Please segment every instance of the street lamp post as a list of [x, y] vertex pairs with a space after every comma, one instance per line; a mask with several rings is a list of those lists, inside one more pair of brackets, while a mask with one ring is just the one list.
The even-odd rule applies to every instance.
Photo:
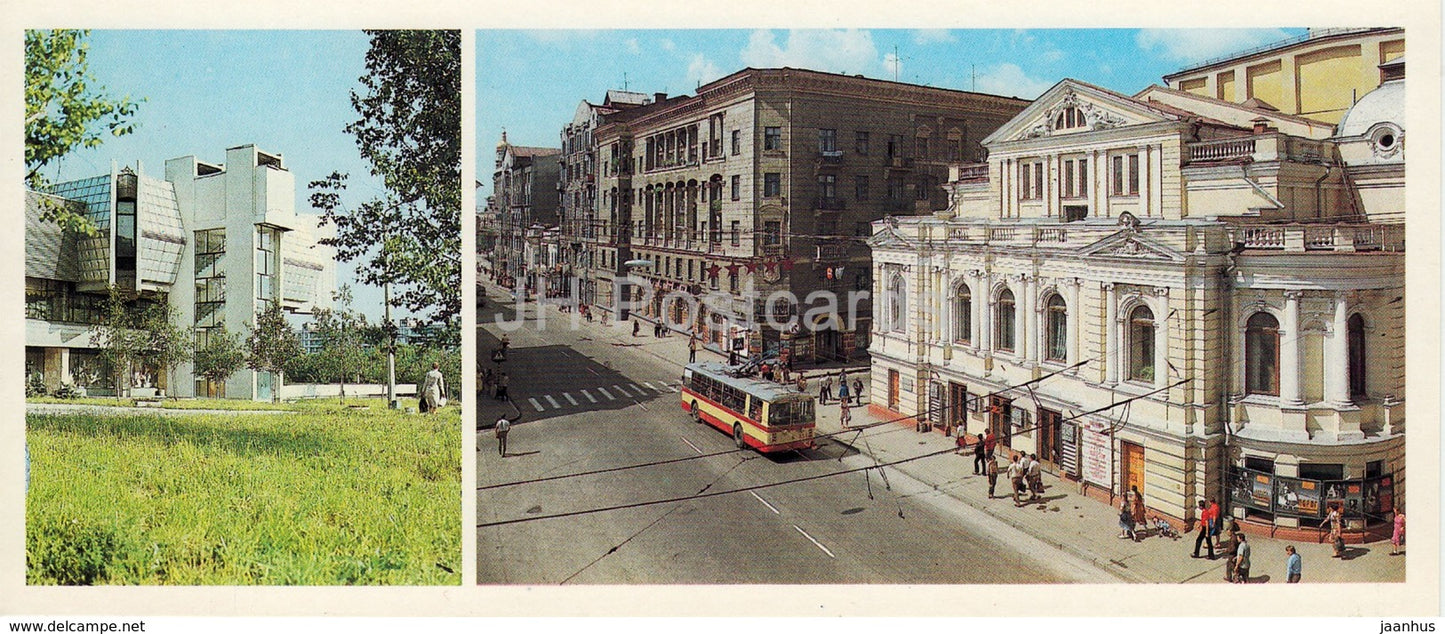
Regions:
[[396, 330], [391, 321], [390, 295], [389, 291], [390, 285], [388, 281], [383, 283], [384, 301], [384, 316], [385, 328], [388, 336], [387, 359], [387, 389], [386, 393], [389, 408], [398, 410], [399, 406], [396, 396], [395, 377], [395, 358]]

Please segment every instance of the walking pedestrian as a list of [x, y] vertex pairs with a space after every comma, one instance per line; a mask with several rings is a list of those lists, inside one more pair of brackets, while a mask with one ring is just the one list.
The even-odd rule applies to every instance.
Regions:
[[974, 444], [974, 462], [973, 464], [974, 474], [977, 475], [985, 472], [986, 468], [985, 462], [987, 454], [982, 438], [976, 438]]
[[728, 353], [728, 366], [738, 366], [738, 357], [736, 349], [730, 349]]
[[689, 348], [689, 363], [695, 363], [698, 345], [696, 336], [694, 335], [689, 338], [688, 350]]
[[847, 402], [845, 401], [841, 403], [840, 414], [840, 419], [842, 428], [846, 429], [850, 428], [851, 418], [850, 408]]
[[1342, 557], [1344, 549], [1344, 545], [1342, 537], [1341, 514], [1340, 506], [1336, 503], [1329, 506], [1325, 524], [1329, 530], [1328, 538], [1332, 545], [1334, 552], [1333, 557], [1338, 558]]
[[841, 403], [846, 404], [850, 402], [850, 397], [849, 388], [846, 376], [840, 376], [838, 387], [838, 399]]
[[1210, 496], [1208, 508], [1214, 521], [1214, 526], [1211, 534], [1212, 540], [1216, 545], [1220, 543], [1220, 538], [1223, 522], [1223, 516], [1216, 497]]
[[853, 381], [853, 392], [856, 402], [856, 404], [861, 406], [861, 402], [863, 393], [863, 384], [861, 379], [855, 378]]
[[1027, 473], [1027, 479], [1031, 494], [1030, 501], [1037, 501], [1041, 499], [1043, 491], [1043, 487], [1041, 471], [1041, 464], [1036, 453], [1030, 455], [1030, 462]]
[[1212, 508], [1208, 506], [1204, 500], [1199, 500], [1197, 505], [1199, 510], [1199, 518], [1198, 533], [1191, 558], [1200, 558], [1200, 543], [1207, 545], [1208, 557], [1211, 560], [1215, 559], [1215, 549], [1213, 537], [1217, 526], [1217, 517], [1214, 516]]
[[634, 338], [639, 336], [640, 330], [640, 322], [634, 317], [633, 322], [632, 335]]
[[995, 455], [989, 453], [986, 457], [985, 468], [985, 472], [988, 478], [989, 487], [988, 491], [989, 499], [994, 499], [995, 495], [995, 488], [998, 478], [998, 463]]
[[1250, 566], [1250, 558], [1251, 552], [1250, 545], [1243, 533], [1239, 533], [1234, 537], [1238, 542], [1235, 558], [1234, 570], [1236, 583], [1248, 583]]
[[499, 400], [505, 401], [509, 400], [508, 390], [509, 378], [507, 372], [502, 372], [497, 381], [497, 390], [496, 399]]
[[799, 392], [806, 394], [808, 388], [806, 376], [804, 374], [800, 373], [797, 378], [796, 386]]
[[995, 455], [997, 440], [996, 436], [993, 430], [989, 429], [986, 434], [983, 441], [987, 455], [991, 457]]
[[1119, 509], [1119, 524], [1121, 531], [1119, 538], [1125, 538], [1137, 541], [1137, 536], [1135, 530], [1130, 498], [1127, 493], [1121, 499]]
[[820, 404], [827, 404], [831, 397], [832, 387], [832, 377], [825, 375], [820, 387], [819, 400]]
[[1144, 498], [1136, 486], [1131, 486], [1131, 492], [1133, 496], [1132, 503], [1132, 510], [1134, 522], [1137, 526], [1147, 526], [1146, 521], [1146, 515]]
[[1011, 494], [1016, 507], [1023, 505], [1020, 499], [1020, 495], [1023, 489], [1023, 480], [1024, 470], [1020, 464], [1019, 457], [1016, 455], [1011, 457], [1011, 462], [1008, 468], [1007, 474], [1010, 480]]
[[507, 438], [512, 424], [507, 418], [503, 417], [498, 419], [495, 429], [495, 435], [498, 441], [499, 456], [506, 457], [507, 451]]
[[1301, 580], [1302, 566], [1302, 559], [1293, 545], [1288, 545], [1285, 549], [1288, 554], [1286, 565], [1287, 583], [1297, 583]]
[[1397, 505], [1393, 511], [1393, 529], [1391, 539], [1392, 549], [1391, 556], [1402, 554], [1399, 549], [1404, 542], [1406, 521], [1405, 514]]
[[439, 362], [433, 362], [431, 370], [425, 375], [423, 387], [423, 398], [427, 400], [429, 414], [435, 414], [436, 410], [445, 405], [445, 383], [444, 378], [439, 368]]

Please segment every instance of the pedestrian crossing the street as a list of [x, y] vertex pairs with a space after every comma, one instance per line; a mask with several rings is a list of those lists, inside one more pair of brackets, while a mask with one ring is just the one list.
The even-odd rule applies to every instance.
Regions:
[[564, 392], [557, 394], [548, 394], [527, 398], [527, 403], [537, 412], [577, 408], [601, 402], [593, 393], [593, 390], [608, 401], [624, 400], [680, 392], [676, 386], [662, 382], [641, 381], [641, 385], [633, 383], [600, 386], [575, 391], [586, 403], [582, 402], [573, 392]]

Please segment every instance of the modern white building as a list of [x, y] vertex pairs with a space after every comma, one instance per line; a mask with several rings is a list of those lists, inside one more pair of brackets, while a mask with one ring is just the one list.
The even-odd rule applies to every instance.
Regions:
[[[110, 174], [56, 184], [46, 193], [26, 192], [26, 376], [40, 373], [51, 390], [65, 383], [84, 385], [92, 393], [112, 393], [114, 383], [91, 343], [92, 326], [100, 322], [109, 285], [139, 294], [139, 302], [169, 302], [181, 327], [195, 326], [199, 346], [219, 327], [242, 337], [249, 333], [257, 312], [276, 300], [287, 310], [305, 312], [329, 306], [335, 285], [335, 249], [317, 243], [332, 230], [318, 226], [319, 216], [297, 214], [294, 209], [295, 183], [281, 156], [247, 145], [227, 149], [225, 164], [206, 163], [191, 155], [168, 160], [160, 179], [146, 172], [141, 164], [112, 169]], [[220, 386], [195, 378], [191, 364], [182, 364], [171, 378], [153, 372], [133, 380], [178, 396], [204, 395], [267, 400], [277, 387], [275, 377], [243, 368]], [[76, 236], [40, 219], [41, 201], [47, 197], [56, 204], [77, 205], [100, 230], [96, 237]]]
[[[1193, 520], [1196, 501], [1213, 495], [1247, 526], [1275, 534], [1319, 525], [1325, 506], [1340, 504], [1354, 540], [1386, 522], [1404, 490], [1405, 372], [1404, 59], [1382, 63], [1382, 83], [1347, 111], [1338, 125], [1155, 86], [1131, 97], [1073, 80], [1062, 81], [983, 141], [989, 161], [954, 168], [949, 209], [931, 216], [892, 218], [874, 223], [875, 328], [872, 339], [872, 401], [886, 415], [918, 416], [974, 435], [992, 429], [1005, 449], [1038, 454], [1048, 469], [1108, 501], [1137, 486], [1151, 510], [1182, 523]], [[1128, 406], [1092, 412], [1132, 398]]]

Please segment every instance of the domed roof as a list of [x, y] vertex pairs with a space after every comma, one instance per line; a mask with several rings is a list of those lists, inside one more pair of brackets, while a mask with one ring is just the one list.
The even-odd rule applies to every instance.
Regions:
[[1384, 82], [1379, 87], [1363, 96], [1357, 103], [1348, 110], [1337, 127], [1336, 137], [1345, 138], [1366, 135], [1375, 124], [1389, 122], [1403, 130], [1405, 119], [1405, 83], [1403, 79]]

